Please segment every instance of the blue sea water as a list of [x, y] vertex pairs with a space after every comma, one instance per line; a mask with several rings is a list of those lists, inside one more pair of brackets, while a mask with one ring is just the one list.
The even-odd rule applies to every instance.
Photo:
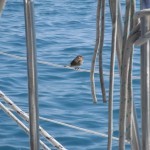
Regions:
[[[35, 17], [36, 33], [37, 55], [37, 59], [43, 61], [62, 65], [66, 65], [75, 57], [80, 54], [84, 56], [84, 63], [80, 68], [90, 70], [90, 68], [95, 42], [96, 6], [98, 1], [88, 0], [83, 1], [79, 0], [65, 0], [61, 1], [55, 0], [44, 0], [46, 1], [35, 0]], [[95, 131], [107, 134], [108, 116], [108, 104], [103, 104], [101, 92], [99, 84], [99, 79], [98, 74], [95, 74], [98, 104], [94, 105], [92, 101], [90, 86], [89, 72], [80, 71], [57, 67], [38, 63], [37, 67], [38, 71], [39, 110], [39, 115], [41, 116]], [[24, 8], [22, 0], [8, 0], [2, 16], [0, 19], [0, 51], [19, 56], [26, 57], [25, 31], [24, 16]], [[25, 60], [21, 60], [0, 54], [0, 90], [4, 92], [9, 97], [22, 109], [28, 113], [28, 100], [27, 77], [27, 65]], [[43, 127], [65, 147], [70, 150], [106, 150], [107, 142], [107, 138], [93, 135], [73, 129], [40, 120], [40, 125]], [[29, 150], [29, 138], [22, 129], [1, 110], [0, 111], [0, 150]], [[107, 1], [106, 8], [105, 41], [104, 46], [103, 58], [104, 71], [109, 73], [111, 42], [111, 20], [108, 2]], [[114, 136], [118, 136], [119, 101], [119, 79], [116, 75], [115, 81], [114, 98]], [[140, 79], [133, 80], [134, 92], [134, 99], [136, 104], [138, 119], [140, 116]], [[140, 63], [140, 53], [138, 48], [134, 55], [133, 68], [133, 76], [139, 76]], [[118, 149], [118, 141], [113, 141], [113, 150]], [[105, 79], [108, 96], [108, 90], [109, 78], [106, 74]], [[130, 149], [130, 145], [126, 145], [127, 150]], [[124, 14], [124, 9], [122, 9], [122, 13]], [[50, 145], [49, 145], [53, 150], [54, 148]], [[124, 1], [121, 5], [124, 6]], [[116, 73], [117, 69], [117, 63], [116, 66]], [[139, 127], [140, 125], [140, 119], [139, 120]]]

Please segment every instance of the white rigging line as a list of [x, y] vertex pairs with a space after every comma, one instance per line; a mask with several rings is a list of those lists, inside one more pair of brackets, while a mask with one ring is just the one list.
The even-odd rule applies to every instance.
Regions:
[[[0, 98], [5, 101], [5, 103], [9, 105], [22, 119], [29, 123], [29, 118], [28, 114], [23, 111], [21, 111], [23, 110], [19, 108], [21, 107], [19, 107], [12, 101], [1, 91], [0, 92]], [[39, 133], [49, 141], [47, 142], [49, 142], [55, 147], [59, 150], [68, 150], [65, 148], [55, 139], [46, 131], [40, 126], [39, 127]], [[3, 105], [0, 105], [0, 108], [3, 108]], [[9, 112], [7, 114], [10, 116], [11, 116]], [[5, 109], [4, 111], [6, 112], [7, 110]], [[12, 117], [10, 118], [14, 119], [16, 118], [12, 118]]]
[[[41, 120], [53, 123], [67, 127], [81, 131], [91, 134], [98, 136], [107, 138], [109, 136], [106, 134], [102, 133], [87, 129], [79, 127], [69, 124], [54, 120], [43, 117], [39, 117], [40, 120], [41, 118]], [[1, 91], [0, 92], [0, 98], [6, 102], [11, 108], [6, 108], [10, 111], [14, 111], [20, 116], [24, 118], [24, 116], [28, 116], [29, 115], [22, 110], [11, 100]], [[119, 138], [115, 137], [112, 137], [113, 140], [117, 140], [118, 142]], [[126, 140], [125, 142], [129, 144], [130, 142]], [[50, 141], [53, 143], [55, 143], [55, 141]], [[58, 144], [56, 143], [56, 145], [60, 145]], [[7, 114], [9, 115], [8, 112]], [[47, 132], [46, 135], [47, 137]], [[45, 135], [45, 132], [44, 133]]]
[[[37, 63], [42, 64], [43, 64], [54, 67], [59, 68], [65, 68], [74, 70], [74, 68], [67, 66], [62, 65], [49, 62], [48, 62], [41, 60], [39, 60], [38, 58]], [[16, 58], [18, 60], [26, 60], [26, 57], [18, 56], [19, 55], [10, 54], [6, 52], [1, 51], [0, 54], [6, 56], [13, 58]], [[89, 72], [90, 74], [90, 70], [86, 69], [79, 69], [76, 71], [83, 72]], [[133, 76], [133, 79], [140, 79], [140, 76]], [[104, 72], [104, 75], [109, 76], [109, 73], [108, 72]], [[117, 73], [115, 73], [115, 77], [119, 77], [119, 74]], [[99, 72], [97, 71], [95, 71], [95, 74], [99, 74]]]
[[[18, 119], [10, 110], [10, 109], [5, 106], [0, 102], [0, 107], [9, 117], [10, 115], [10, 119], [11, 118], [26, 132], [29, 136], [29, 128], [23, 124], [23, 122]], [[40, 143], [41, 147], [43, 147], [44, 150], [52, 150], [46, 146], [48, 145], [45, 145], [40, 139]]]
[[[69, 124], [65, 123], [50, 119], [42, 117], [39, 117], [39, 119], [49, 122], [50, 122], [60, 125], [75, 129], [85, 132], [91, 134], [102, 137], [106, 137], [107, 139], [108, 135], [103, 133], [102, 133], [87, 129], [79, 127]], [[113, 140], [117, 140], [118, 142], [119, 138], [115, 137], [112, 137]], [[129, 145], [130, 142], [126, 140], [126, 144], [127, 142]]]
[[[95, 135], [96, 136], [107, 138], [109, 136], [106, 134], [102, 133], [87, 129], [76, 126], [66, 123], [62, 122], [47, 118], [43, 117], [39, 117], [39, 119], [44, 121], [49, 122], [63, 126], [74, 129], [84, 132]], [[115, 137], [112, 137], [113, 140], [119, 141], [119, 138]], [[9, 108], [10, 111], [15, 111], [13, 109]], [[126, 140], [126, 144], [127, 142], [129, 145], [130, 142]]]

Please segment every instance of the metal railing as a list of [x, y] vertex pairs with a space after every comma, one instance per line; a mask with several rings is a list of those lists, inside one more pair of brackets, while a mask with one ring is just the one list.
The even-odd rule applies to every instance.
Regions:
[[[142, 150], [149, 150], [150, 148], [150, 40], [146, 40], [148, 41], [143, 45], [141, 47], [141, 101], [142, 119]], [[146, 32], [150, 31], [150, 15], [144, 15], [141, 19], [141, 28], [142, 34], [143, 36]], [[150, 1], [148, 0], [142, 0], [141, 3], [141, 10], [146, 9], [150, 9]]]

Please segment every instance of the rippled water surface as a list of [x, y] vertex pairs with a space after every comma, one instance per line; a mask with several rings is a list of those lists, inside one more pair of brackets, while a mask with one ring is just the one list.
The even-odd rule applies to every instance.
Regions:
[[[83, 69], [90, 70], [91, 60], [95, 43], [96, 5], [97, 0], [62, 0], [44, 0], [46, 1], [35, 0], [35, 17], [36, 33], [37, 55], [37, 59], [41, 61], [62, 65], [67, 65], [75, 56], [80, 54], [84, 56], [84, 64], [80, 67]], [[99, 78], [97, 73], [95, 77], [97, 89], [98, 105], [93, 105], [90, 88], [89, 72], [80, 71], [38, 63], [38, 79], [39, 101], [39, 112], [40, 116], [52, 119], [88, 129], [107, 134], [108, 115], [108, 104], [103, 104], [101, 92], [99, 84]], [[0, 51], [19, 56], [26, 57], [25, 36], [24, 13], [23, 1], [19, 0], [8, 0], [2, 16], [0, 19]], [[21, 60], [0, 54], [0, 89], [16, 103], [20, 107], [28, 113], [27, 76], [26, 60]], [[65, 127], [40, 120], [40, 125], [43, 127], [65, 147], [70, 150], [106, 150], [107, 138], [94, 135]], [[0, 150], [25, 150], [29, 149], [29, 139], [22, 129], [19, 128], [16, 123], [11, 120], [1, 109], [0, 111]], [[109, 74], [110, 55], [111, 45], [111, 22], [108, 4], [106, 4], [106, 14], [105, 37], [104, 49], [103, 56], [104, 60], [103, 64], [105, 73]], [[119, 101], [119, 79], [116, 75], [115, 81], [114, 98], [114, 136], [118, 136]], [[139, 96], [140, 83], [139, 79], [133, 80], [134, 90], [134, 97], [138, 113], [138, 119], [140, 116], [140, 94]], [[134, 60], [133, 75], [139, 76], [139, 60], [139, 49], [135, 53]], [[113, 141], [113, 150], [118, 149], [118, 141]], [[107, 93], [108, 95], [108, 81], [109, 77], [106, 74], [105, 78]], [[130, 149], [128, 145], [126, 149]], [[116, 66], [116, 73], [117, 69], [117, 63]], [[51, 145], [48, 145], [53, 149]]]

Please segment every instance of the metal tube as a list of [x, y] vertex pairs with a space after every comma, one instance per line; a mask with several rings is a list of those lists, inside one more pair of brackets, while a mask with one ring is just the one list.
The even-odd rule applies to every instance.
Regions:
[[[150, 41], [146, 41], [148, 42], [141, 46], [141, 98], [142, 116], [142, 149], [145, 150], [149, 150], [150, 146], [150, 51], [149, 53], [150, 47]], [[150, 16], [146, 16], [142, 18], [141, 19], [141, 27], [142, 35], [148, 31], [150, 30]], [[141, 9], [143, 9], [150, 8], [150, 1], [148, 0], [141, 0]]]
[[29, 114], [30, 132], [30, 144], [31, 150], [39, 150], [39, 125], [38, 121], [39, 117], [38, 110], [38, 99], [37, 84], [37, 80], [36, 61], [36, 48], [35, 39], [34, 20], [34, 11], [33, 13], [34, 8], [33, 4], [33, 0], [24, 0], [25, 16], [26, 35], [27, 54], [27, 58], [28, 76], [28, 82], [29, 100]]

